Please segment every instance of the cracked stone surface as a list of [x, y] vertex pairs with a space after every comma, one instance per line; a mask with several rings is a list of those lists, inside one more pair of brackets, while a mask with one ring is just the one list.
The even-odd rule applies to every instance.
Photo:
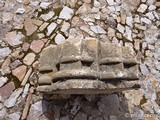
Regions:
[[[160, 108], [160, 30], [159, 31], [160, 23], [159, 19], [160, 15], [160, 0], [0, 0], [0, 119], [3, 120], [59, 120], [159, 120]], [[96, 39], [101, 45], [105, 47], [106, 43], [118, 45], [118, 48], [127, 47], [129, 52], [133, 55], [136, 60], [139, 67], [139, 80], [135, 82], [142, 87], [139, 89], [135, 89], [119, 92], [100, 94], [85, 94], [79, 95], [59, 94], [47, 95], [37, 91], [39, 79], [42, 74], [49, 74], [49, 76], [43, 75], [44, 83], [48, 85], [50, 84], [51, 71], [57, 73], [58, 73], [53, 64], [59, 58], [55, 58], [53, 54], [57, 56], [77, 55], [78, 51], [71, 47], [60, 52], [59, 49], [63, 46], [65, 42], [71, 39], [78, 39], [73, 44], [79, 46], [81, 40], [87, 39], [92, 37]], [[82, 84], [86, 84], [85, 80], [79, 83], [74, 81], [61, 81], [54, 83], [54, 89], [70, 87], [74, 85], [81, 87]], [[53, 61], [44, 57], [45, 64], [47, 68], [47, 71], [40, 73], [38, 69], [42, 69], [42, 65], [40, 61], [40, 56], [45, 54], [43, 53], [49, 49], [50, 49], [51, 55], [46, 52]], [[125, 82], [112, 83], [108, 83], [107, 86], [114, 89], [118, 87], [121, 88], [129, 84], [134, 85], [133, 81]], [[76, 61], [69, 65], [68, 69], [81, 68], [84, 62]], [[89, 87], [101, 87], [106, 85], [104, 81], [90, 81], [93, 86]], [[67, 64], [61, 64], [56, 66], [61, 71], [66, 68]], [[94, 52], [89, 52], [83, 51], [84, 57], [89, 55], [95, 57]], [[123, 67], [119, 64], [111, 67], [113, 69]], [[127, 71], [135, 75], [135, 70]], [[88, 68], [96, 69], [95, 64]], [[102, 65], [102, 68], [109, 71], [105, 65]], [[111, 49], [113, 50], [117, 51], [117, 46]], [[92, 49], [97, 47], [89, 44]], [[61, 58], [61, 62], [67, 58]], [[64, 91], [67, 93], [71, 93], [71, 91]], [[56, 53], [51, 49], [55, 48]], [[98, 74], [92, 74], [92, 76], [96, 76]], [[124, 55], [125, 51], [120, 54]], [[121, 75], [123, 74], [117, 74], [114, 76]], [[68, 49], [73, 52], [68, 52]], [[88, 64], [85, 64], [86, 69]], [[98, 57], [101, 61], [103, 59]], [[73, 71], [72, 74], [77, 71]]]

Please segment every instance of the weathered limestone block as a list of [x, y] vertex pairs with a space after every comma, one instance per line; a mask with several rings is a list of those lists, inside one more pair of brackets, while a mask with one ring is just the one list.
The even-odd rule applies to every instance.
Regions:
[[39, 77], [37, 91], [44, 93], [51, 94], [97, 94], [117, 92], [130, 89], [136, 89], [140, 87], [136, 80], [139, 80], [138, 73], [138, 66], [135, 57], [129, 52], [129, 48], [115, 44], [106, 42], [106, 43], [101, 42], [94, 38], [88, 38], [83, 40], [77, 39], [69, 39], [63, 44], [55, 46], [49, 46], [43, 50], [40, 56], [40, 66], [39, 73], [40, 71]]

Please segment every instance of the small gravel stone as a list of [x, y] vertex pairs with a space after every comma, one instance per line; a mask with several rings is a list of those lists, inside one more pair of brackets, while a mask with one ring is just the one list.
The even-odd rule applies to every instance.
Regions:
[[15, 68], [22, 64], [20, 60], [17, 60], [13, 61], [10, 65], [11, 70], [12, 69], [16, 69]]
[[23, 60], [23, 61], [26, 65], [30, 65], [34, 62], [35, 58], [36, 55], [33, 53], [28, 53]]
[[11, 95], [15, 88], [14, 83], [12, 82], [10, 82], [8, 83], [2, 87], [1, 86], [0, 92], [0, 96], [1, 100], [0, 101], [4, 101], [5, 100]]
[[17, 100], [17, 99], [22, 92], [24, 90], [21, 88], [19, 88], [13, 92], [9, 98], [5, 101], [4, 105], [8, 108], [9, 108], [14, 106]]
[[40, 6], [42, 9], [47, 9], [51, 3], [52, 2], [42, 2], [41, 1]]
[[125, 34], [124, 34], [129, 41], [132, 41], [132, 31], [127, 25], [125, 28]]
[[150, 72], [149, 71], [145, 64], [141, 64], [140, 67], [140, 69], [143, 75], [146, 75]]
[[0, 58], [4, 58], [8, 56], [11, 52], [11, 51], [8, 47], [6, 48], [1, 48], [0, 51]]
[[130, 17], [126, 17], [126, 24], [131, 27], [133, 26], [133, 19], [131, 15]]
[[150, 45], [149, 43], [148, 48], [148, 49], [153, 50], [155, 49], [154, 45]]
[[25, 5], [27, 5], [31, 2], [28, 0], [23, 0], [23, 4]]
[[125, 30], [125, 28], [120, 24], [118, 24], [117, 27], [118, 31], [122, 33], [123, 34]]
[[151, 11], [156, 9], [156, 6], [155, 5], [151, 5], [147, 8], [150, 10], [151, 10]]
[[91, 3], [91, 0], [81, 0], [86, 3]]
[[135, 23], [140, 23], [140, 16], [139, 15], [135, 15], [134, 20]]
[[143, 31], [147, 29], [147, 27], [139, 24], [134, 24], [135, 28], [136, 28], [140, 30], [144, 30]]
[[156, 62], [156, 64], [155, 64], [157, 69], [160, 70], [160, 62]]
[[13, 46], [14, 48], [17, 44], [18, 45], [22, 44], [23, 38], [24, 40], [24, 35], [20, 32], [16, 33], [18, 32], [15, 31], [11, 32], [10, 32], [6, 34], [5, 42], [6, 41], [7, 41], [9, 45]]
[[114, 0], [107, 0], [107, 3], [110, 5], [114, 5], [114, 3], [115, 5]]
[[68, 22], [64, 22], [62, 26], [61, 31], [65, 33], [65, 35], [69, 36], [68, 35], [68, 29], [70, 28], [70, 24]]
[[24, 88], [22, 96], [24, 99], [26, 97], [29, 90], [30, 85], [31, 84], [27, 83]]
[[155, 5], [155, 6], [160, 7], [160, 2], [156, 2]]
[[145, 12], [148, 6], [145, 4], [141, 4], [137, 10], [138, 12], [143, 13]]
[[27, 51], [28, 51], [30, 44], [25, 42], [22, 46], [22, 50], [26, 52]]
[[57, 26], [57, 24], [55, 23], [51, 23], [47, 28], [47, 36], [50, 36], [53, 31], [54, 31]]
[[146, 12], [146, 16], [151, 20], [154, 20], [155, 18], [152, 12], [148, 12], [147, 14]]
[[24, 22], [25, 29], [26, 31], [26, 35], [29, 36], [33, 34], [38, 28], [33, 22], [33, 20], [29, 18], [26, 18]]
[[56, 44], [60, 44], [64, 43], [65, 39], [65, 37], [61, 34], [58, 33], [55, 38], [55, 42]]
[[2, 23], [5, 24], [9, 22], [10, 20], [11, 22], [13, 18], [13, 14], [8, 12], [4, 12], [3, 17], [2, 15], [3, 20]]
[[25, 9], [23, 8], [18, 8], [15, 13], [18, 14], [23, 14], [25, 11]]
[[3, 120], [3, 119], [7, 113], [7, 109], [6, 108], [2, 108], [0, 111], [0, 119]]
[[60, 13], [59, 18], [67, 20], [71, 19], [74, 14], [74, 13], [73, 9], [70, 8], [66, 6], [65, 5]]
[[0, 77], [0, 87], [2, 87], [8, 80], [8, 78], [6, 77]]
[[10, 120], [20, 120], [21, 113], [19, 112], [16, 112], [12, 113], [6, 116], [7, 119]]
[[[28, 79], [32, 72], [32, 68], [30, 68], [27, 72], [21, 84], [21, 86], [25, 86], [28, 80]], [[23, 96], [22, 95], [22, 97], [23, 97]]]
[[37, 53], [39, 53], [42, 49], [44, 45], [44, 42], [41, 40], [34, 40], [31, 44], [30, 49]]
[[81, 26], [80, 29], [84, 31], [90, 35], [93, 36], [95, 36], [95, 33], [94, 32], [90, 30], [88, 26]]
[[39, 17], [41, 18], [45, 21], [47, 21], [51, 19], [51, 17], [52, 19], [55, 14], [53, 11], [48, 12], [47, 14], [43, 14]]
[[12, 70], [12, 74], [16, 77], [17, 77], [21, 82], [24, 77], [26, 73], [27, 67], [24, 65], [17, 67], [16, 69]]
[[50, 24], [45, 22], [39, 27], [40, 32], [41, 31], [45, 31], [43, 30]]
[[144, 19], [142, 16], [141, 21], [142, 23], [151, 24], [152, 23], [151, 20], [150, 20], [145, 17]]
[[75, 7], [75, 6], [77, 2], [77, 0], [70, 0], [68, 3], [72, 8]]
[[93, 32], [101, 34], [105, 34], [106, 32], [103, 28], [98, 25], [94, 26], [90, 26], [90, 28]]
[[18, 3], [22, 3], [22, 0], [16, 0]]
[[94, 7], [98, 8], [102, 6], [101, 5], [99, 1], [95, 0], [93, 0]]
[[[42, 101], [39, 101], [33, 104], [32, 105], [30, 109], [29, 114], [27, 117], [27, 120], [36, 120], [36, 119], [40, 117], [38, 116], [41, 116], [45, 111], [46, 113], [47, 107], [43, 101], [43, 103], [42, 105]], [[43, 109], [42, 108], [43, 105]]]
[[115, 35], [115, 30], [109, 27], [108, 30], [108, 36], [110, 37], [114, 37]]

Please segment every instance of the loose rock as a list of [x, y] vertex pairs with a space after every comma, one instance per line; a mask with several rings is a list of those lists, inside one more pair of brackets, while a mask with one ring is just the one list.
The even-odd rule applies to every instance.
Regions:
[[73, 9], [70, 8], [66, 6], [65, 5], [60, 13], [59, 18], [67, 20], [71, 19], [74, 13]]
[[120, 24], [118, 24], [117, 27], [118, 31], [122, 33], [123, 34], [125, 30], [125, 28]]
[[9, 98], [5, 101], [4, 105], [8, 108], [9, 108], [14, 106], [17, 100], [17, 99], [22, 92], [24, 90], [21, 88], [19, 88], [13, 92]]
[[55, 38], [55, 42], [56, 44], [60, 44], [64, 43], [65, 39], [65, 37], [61, 34], [58, 33]]
[[2, 87], [0, 89], [0, 98], [3, 100], [0, 100], [1, 101], [6, 100], [12, 93], [15, 88], [14, 83], [12, 82], [10, 82], [8, 83]]
[[20, 32], [17, 33], [16, 31], [13, 31], [6, 34], [6, 36], [5, 41], [9, 43], [8, 44], [14, 47], [18, 45], [22, 44], [23, 38], [24, 40], [24, 35]]
[[0, 77], [0, 87], [2, 87], [8, 80], [8, 78], [6, 77]]
[[34, 23], [33, 25], [33, 20], [28, 18], [26, 18], [24, 24], [26, 32], [26, 35], [29, 36], [33, 34], [38, 28]]
[[51, 3], [52, 2], [41, 2], [40, 7], [43, 9], [47, 9]]
[[47, 32], [48, 30], [47, 35], [48, 36], [50, 36], [53, 31], [54, 31], [57, 26], [57, 24], [55, 23], [51, 23], [47, 28]]
[[23, 14], [25, 11], [25, 9], [23, 8], [18, 8], [15, 13], [18, 14]]
[[141, 4], [137, 10], [138, 12], [143, 13], [145, 12], [148, 6], [145, 4]]
[[35, 58], [36, 55], [33, 53], [28, 53], [23, 60], [23, 61], [26, 65], [30, 65], [34, 62]]
[[7, 57], [11, 52], [11, 51], [8, 47], [6, 48], [1, 48], [0, 51], [0, 59], [3, 58]]
[[147, 75], [149, 72], [149, 71], [145, 64], [141, 64], [140, 67], [141, 71], [143, 75]]
[[44, 45], [44, 42], [41, 40], [34, 40], [31, 44], [30, 49], [37, 53], [39, 53], [42, 49]]
[[101, 34], [105, 34], [106, 32], [104, 29], [97, 25], [98, 26], [90, 26], [90, 28], [93, 32]]
[[19, 112], [16, 112], [12, 113], [6, 116], [6, 119], [11, 120], [20, 120], [21, 113]]
[[[40, 117], [43, 113], [44, 112], [48, 109], [44, 106], [46, 105], [43, 105], [42, 104], [42, 101], [39, 101], [33, 104], [32, 105], [30, 109], [29, 114], [27, 117], [27, 120], [37, 120], [35, 119], [39, 118], [39, 115]], [[42, 110], [42, 106], [44, 107], [43, 108]]]
[[2, 108], [0, 111], [0, 119], [3, 120], [3, 119], [7, 113], [7, 109], [6, 108]]
[[51, 19], [51, 17], [52, 19], [55, 14], [53, 11], [50, 11], [50, 12], [46, 14], [43, 14], [39, 17], [41, 18], [45, 21], [47, 21]]
[[24, 65], [17, 67], [16, 69], [12, 70], [12, 74], [17, 77], [21, 82], [24, 77], [25, 76], [27, 67]]

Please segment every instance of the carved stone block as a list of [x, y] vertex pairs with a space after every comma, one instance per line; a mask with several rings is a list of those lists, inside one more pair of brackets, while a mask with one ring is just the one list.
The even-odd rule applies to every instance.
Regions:
[[69, 39], [63, 44], [55, 46], [49, 46], [43, 50], [40, 56], [40, 62], [39, 77], [37, 91], [44, 93], [51, 94], [97, 94], [117, 92], [124, 90], [133, 89], [140, 87], [139, 86], [136, 81], [139, 79], [138, 74], [138, 66], [135, 57], [129, 52], [129, 48], [115, 44], [106, 42], [105, 43], [93, 38], [83, 39], [85, 40], [73, 39]]

